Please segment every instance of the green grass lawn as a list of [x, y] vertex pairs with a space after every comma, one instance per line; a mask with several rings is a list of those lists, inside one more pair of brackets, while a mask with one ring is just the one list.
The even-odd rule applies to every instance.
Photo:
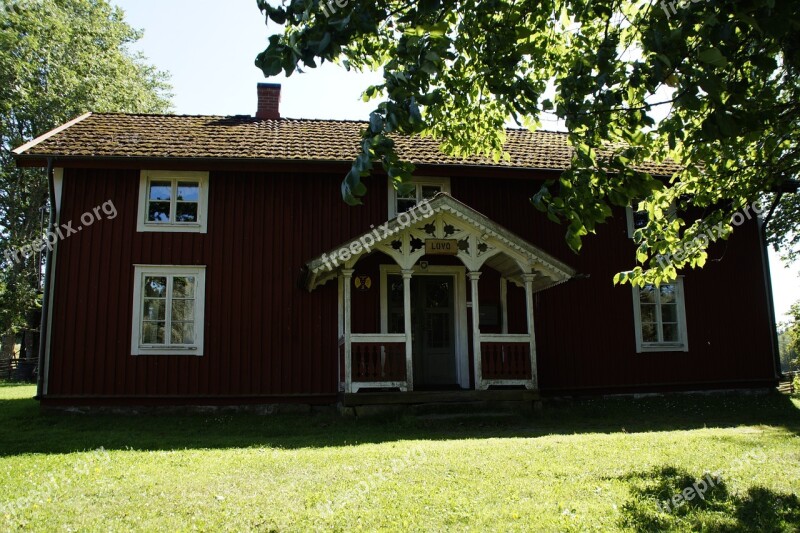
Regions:
[[[0, 385], [0, 531], [208, 531], [407, 530], [609, 530], [800, 531], [800, 400], [778, 395], [669, 396], [665, 398], [586, 400], [548, 406], [542, 412], [524, 416], [466, 419], [345, 419], [327, 415], [107, 415], [41, 414], [31, 386]], [[667, 500], [695, 484], [709, 472], [721, 476], [715, 487], [669, 512], [657, 510], [657, 501]]]

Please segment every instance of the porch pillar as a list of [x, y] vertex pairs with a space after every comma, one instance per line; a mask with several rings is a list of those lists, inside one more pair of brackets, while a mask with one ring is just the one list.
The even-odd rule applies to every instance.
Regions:
[[501, 300], [502, 326], [501, 334], [508, 334], [508, 312], [507, 289], [508, 286], [506, 277], [501, 277], [501, 288], [500, 286], [501, 294], [500, 298]]
[[534, 319], [534, 305], [533, 282], [536, 276], [535, 274], [523, 274], [523, 279], [525, 284], [527, 315], [527, 325], [530, 342], [531, 373], [532, 385], [533, 390], [538, 390], [538, 378]]
[[480, 321], [480, 310], [478, 290], [478, 281], [481, 275], [481, 271], [471, 271], [467, 273], [471, 283], [472, 326], [473, 340], [474, 373], [475, 379], [475, 390], [481, 390], [484, 388], [482, 374], [481, 345], [481, 339], [479, 323]]
[[344, 352], [345, 382], [344, 388], [346, 393], [352, 393], [352, 357], [351, 334], [352, 329], [351, 324], [351, 293], [353, 269], [342, 269], [341, 272], [343, 279], [344, 298], [343, 319]]
[[404, 326], [406, 349], [406, 379], [408, 391], [413, 391], [413, 350], [412, 333], [411, 310], [411, 280], [413, 273], [413, 269], [404, 269], [400, 272], [402, 273], [404, 293]]

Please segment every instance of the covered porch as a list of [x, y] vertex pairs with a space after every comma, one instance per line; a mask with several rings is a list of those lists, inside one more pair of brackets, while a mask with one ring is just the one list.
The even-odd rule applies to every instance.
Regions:
[[[538, 391], [534, 318], [534, 294], [564, 282], [576, 275], [574, 270], [447, 194], [441, 193], [388, 222], [307, 263], [305, 285], [309, 292], [334, 279], [338, 285], [338, 376], [340, 393], [400, 391], [406, 393], [477, 391]], [[488, 307], [481, 302], [482, 278], [491, 280], [499, 302]], [[519, 294], [517, 312], [509, 313], [514, 288]], [[354, 310], [362, 320], [354, 330]]]

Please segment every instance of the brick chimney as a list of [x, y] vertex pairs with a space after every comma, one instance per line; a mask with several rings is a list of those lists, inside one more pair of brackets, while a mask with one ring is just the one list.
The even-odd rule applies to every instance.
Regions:
[[280, 114], [279, 107], [281, 92], [281, 85], [270, 83], [258, 83], [257, 87], [258, 101], [257, 111], [255, 117], [261, 119], [280, 119]]

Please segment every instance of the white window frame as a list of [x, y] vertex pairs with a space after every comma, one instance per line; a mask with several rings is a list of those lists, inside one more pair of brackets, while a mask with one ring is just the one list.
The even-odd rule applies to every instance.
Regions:
[[[450, 194], [450, 177], [413, 177], [411, 181], [416, 187], [417, 202], [422, 201], [421, 192], [422, 186], [439, 186], [442, 192]], [[393, 184], [392, 179], [388, 179], [388, 217], [390, 220], [394, 218], [399, 214], [397, 211], [397, 191]]]
[[[183, 171], [142, 170], [140, 176], [139, 197], [137, 223], [137, 232], [173, 232], [196, 233], [207, 233], [209, 176], [209, 172]], [[164, 222], [153, 222], [147, 220], [149, 196], [149, 185], [151, 181], [169, 181], [173, 183], [173, 192], [178, 181], [195, 181], [199, 183], [198, 220], [192, 223]], [[176, 198], [172, 193], [170, 215], [174, 218]]]
[[[638, 286], [632, 286], [633, 297], [634, 319], [636, 346], [637, 353], [656, 352], [689, 352], [687, 327], [685, 307], [685, 297], [683, 277], [679, 276], [676, 280], [667, 285], [676, 285], [676, 298], [678, 318], [679, 342], [643, 342], [641, 313], [640, 290]], [[656, 307], [658, 324], [662, 324], [661, 315], [660, 292], [657, 298]]]
[[[636, 228], [634, 226], [634, 213], [642, 211], [643, 213], [647, 210], [638, 210], [638, 204], [645, 200], [641, 200], [635, 204], [637, 205], [630, 205], [626, 207], [626, 219], [628, 238], [633, 239]], [[677, 210], [674, 201], [670, 206], [667, 213], [668, 217], [674, 218]]]
[[[133, 311], [131, 343], [131, 355], [186, 355], [203, 356], [204, 350], [205, 270], [205, 266], [147, 265], [134, 265]], [[143, 284], [146, 276], [183, 276], [192, 276], [196, 277], [195, 296], [195, 342], [191, 345], [146, 345], [141, 343], [142, 327], [142, 319], [144, 300], [143, 295]], [[171, 283], [168, 283], [165, 321], [169, 330], [171, 310]]]
[[[634, 213], [641, 211], [630, 205], [626, 207], [626, 217], [628, 238], [634, 238], [634, 233], [637, 228], [634, 227]], [[636, 207], [638, 208], [638, 204]]]

